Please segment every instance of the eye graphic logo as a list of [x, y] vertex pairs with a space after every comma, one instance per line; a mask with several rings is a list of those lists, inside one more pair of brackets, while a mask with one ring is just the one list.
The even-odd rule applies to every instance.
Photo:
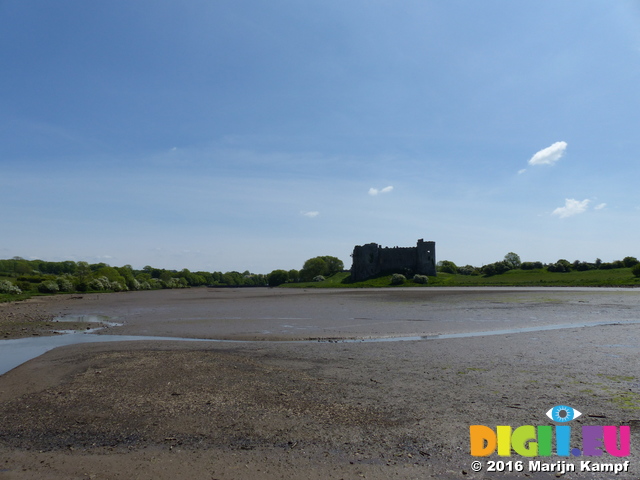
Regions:
[[562, 422], [562, 423], [571, 421], [581, 416], [583, 414], [576, 409], [569, 406], [559, 405], [550, 409], [546, 414], [550, 419], [556, 422]]

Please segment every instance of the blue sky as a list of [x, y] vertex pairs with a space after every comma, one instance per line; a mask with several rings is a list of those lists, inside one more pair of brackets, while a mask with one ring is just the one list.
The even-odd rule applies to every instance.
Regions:
[[524, 260], [613, 260], [640, 255], [640, 195], [638, 191], [640, 76], [640, 1], [624, 1], [348, 1], [164, 1], [0, 0], [0, 204], [2, 208], [0, 256], [97, 262], [178, 269], [267, 272], [277, 268], [300, 268], [306, 259], [320, 255], [338, 256], [350, 267], [353, 245], [375, 242], [388, 246], [412, 246], [418, 238], [437, 241], [437, 259], [478, 266], [500, 260], [512, 250]]

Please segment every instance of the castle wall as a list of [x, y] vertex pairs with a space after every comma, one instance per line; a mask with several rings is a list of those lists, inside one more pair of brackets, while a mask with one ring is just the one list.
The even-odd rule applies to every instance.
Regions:
[[435, 247], [435, 242], [424, 242], [421, 238], [415, 247], [405, 247], [383, 248], [374, 243], [354, 247], [352, 256], [353, 260], [351, 271], [351, 280], [360, 281], [380, 274], [391, 273], [401, 273], [407, 275], [419, 274], [432, 276], [436, 276]]

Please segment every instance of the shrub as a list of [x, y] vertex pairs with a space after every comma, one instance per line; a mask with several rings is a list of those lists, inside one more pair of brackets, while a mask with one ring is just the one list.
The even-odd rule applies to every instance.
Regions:
[[578, 271], [585, 271], [590, 270], [595, 268], [595, 265], [592, 264], [587, 262], [581, 261], [577, 261], [573, 263], [573, 268]]
[[56, 281], [51, 280], [49, 281], [45, 281], [38, 285], [38, 291], [42, 293], [55, 293], [59, 291], [59, 287]]
[[543, 269], [543, 263], [539, 261], [533, 262], [526, 261], [528, 262], [523, 262], [520, 267], [523, 270]]
[[637, 258], [629, 256], [626, 256], [622, 261], [625, 267], [630, 268], [628, 267], [632, 267], [640, 263]]
[[492, 276], [496, 274], [496, 271], [495, 264], [488, 264], [481, 267], [481, 272], [486, 276]]
[[437, 270], [444, 273], [457, 274], [457, 267], [455, 263], [451, 261], [445, 260], [443, 261], [438, 262], [438, 268]]
[[121, 282], [117, 281], [114, 281], [110, 282], [110, 289], [116, 292], [126, 291], [127, 289]]
[[33, 286], [30, 282], [26, 281], [18, 281], [17, 280], [16, 285], [22, 292], [26, 292], [31, 291]]
[[22, 293], [21, 289], [17, 286], [7, 280], [2, 280], [4, 281], [0, 281], [0, 293], [11, 294], [18, 294]]
[[489, 276], [499, 274], [503, 274], [511, 269], [509, 265], [506, 261], [499, 261], [494, 263], [483, 266], [481, 270], [484, 275]]
[[59, 291], [64, 292], [72, 292], [75, 290], [73, 285], [72, 282], [65, 278], [59, 278], [58, 277], [57, 282], [59, 289]]
[[635, 277], [640, 277], [640, 263], [638, 263], [631, 268], [631, 271]]
[[105, 286], [100, 279], [92, 279], [88, 284], [88, 289], [98, 291], [105, 290]]
[[46, 280], [46, 277], [45, 277], [41, 275], [22, 275], [17, 278], [18, 281], [24, 281], [36, 284], [40, 283]]
[[400, 285], [405, 283], [406, 279], [406, 277], [404, 275], [400, 274], [393, 274], [391, 278], [391, 284], [394, 285]]
[[465, 275], [479, 275], [480, 272], [477, 268], [470, 265], [466, 265], [462, 267], [458, 267], [458, 274]]
[[322, 275], [318, 275], [313, 278], [314, 283], [315, 282], [320, 282], [325, 281], [325, 277]]
[[504, 261], [499, 261], [494, 264], [495, 265], [496, 273], [498, 274], [502, 274], [512, 269], [509, 263], [503, 260]]
[[428, 276], [424, 275], [417, 274], [413, 276], [413, 281], [414, 283], [423, 284], [427, 284], [428, 282]]
[[547, 266], [548, 271], [550, 272], [554, 272], [563, 273], [571, 271], [571, 263], [564, 259], [559, 259], [555, 264], [551, 264]]

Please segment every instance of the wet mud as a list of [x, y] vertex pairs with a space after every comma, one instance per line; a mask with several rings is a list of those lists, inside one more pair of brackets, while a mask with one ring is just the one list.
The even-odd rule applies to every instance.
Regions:
[[[83, 344], [57, 348], [0, 376], [0, 478], [469, 478], [556, 478], [555, 474], [472, 472], [469, 448], [469, 425], [549, 425], [544, 413], [557, 404], [569, 405], [584, 413], [573, 425], [631, 425], [631, 471], [615, 478], [637, 478], [640, 424], [639, 299], [637, 291], [594, 289], [395, 290], [304, 292], [195, 289], [191, 290], [116, 294], [56, 303], [52, 313], [106, 315], [124, 325], [110, 328], [107, 334], [156, 335], [261, 340], [247, 343], [189, 342], [153, 340]], [[265, 342], [317, 338], [430, 336], [506, 329], [512, 333], [396, 342]], [[568, 472], [562, 478], [603, 478], [601, 474]], [[526, 327], [563, 324], [563, 329], [523, 331]], [[583, 326], [587, 322], [606, 322], [611, 324]]]

